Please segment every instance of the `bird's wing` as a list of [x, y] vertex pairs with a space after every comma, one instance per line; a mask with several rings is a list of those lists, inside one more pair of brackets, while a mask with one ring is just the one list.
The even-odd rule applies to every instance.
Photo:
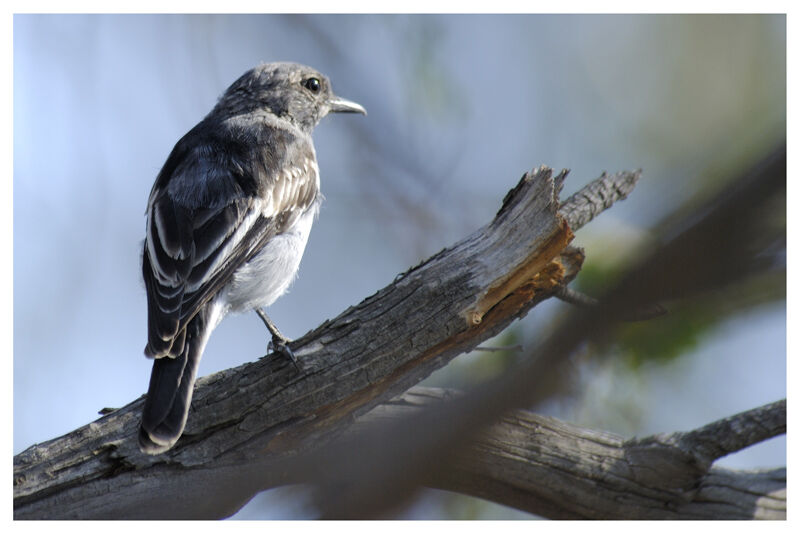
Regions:
[[[244, 158], [238, 162], [204, 146], [180, 152], [177, 147], [172, 156], [180, 159], [178, 163], [168, 161], [152, 191], [147, 212], [147, 229], [143, 259], [143, 273], [148, 299], [148, 344], [144, 352], [152, 358], [179, 354], [183, 349], [186, 325], [231, 279], [236, 269], [253, 257], [271, 238], [291, 225], [295, 217], [307, 209], [316, 200], [318, 189], [318, 171], [312, 152], [278, 166], [259, 164], [259, 158]], [[241, 161], [257, 161], [247, 166]]]

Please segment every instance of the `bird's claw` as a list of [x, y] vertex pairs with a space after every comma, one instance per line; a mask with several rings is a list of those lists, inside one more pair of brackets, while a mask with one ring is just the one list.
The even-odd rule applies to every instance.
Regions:
[[301, 371], [298, 359], [288, 345], [289, 340], [285, 339], [281, 339], [273, 336], [273, 339], [268, 344], [268, 351], [274, 354], [276, 353], [291, 361], [297, 372]]

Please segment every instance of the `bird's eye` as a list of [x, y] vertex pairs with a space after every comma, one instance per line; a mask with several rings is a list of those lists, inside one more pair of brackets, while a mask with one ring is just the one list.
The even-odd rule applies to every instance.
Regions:
[[313, 93], [318, 93], [321, 87], [320, 80], [314, 77], [312, 77], [305, 80], [303, 84], [305, 88], [309, 90]]

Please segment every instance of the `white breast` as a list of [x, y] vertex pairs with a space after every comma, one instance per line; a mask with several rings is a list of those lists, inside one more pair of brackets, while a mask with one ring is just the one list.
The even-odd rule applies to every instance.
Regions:
[[230, 311], [242, 312], [270, 305], [287, 290], [295, 278], [308, 238], [313, 222], [318, 212], [320, 202], [318, 200], [299, 217], [289, 231], [273, 237], [259, 253], [235, 272], [232, 280], [220, 296]]

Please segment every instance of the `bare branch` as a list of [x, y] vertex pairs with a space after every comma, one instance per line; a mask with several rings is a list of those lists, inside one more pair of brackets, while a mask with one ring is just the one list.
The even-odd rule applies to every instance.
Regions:
[[[772, 235], [759, 231], [768, 217], [770, 203], [786, 189], [786, 150], [783, 146], [744, 174], [705, 206], [686, 216], [666, 244], [641, 260], [592, 309], [576, 309], [531, 353], [530, 357], [499, 378], [444, 406], [433, 406], [419, 414], [363, 433], [357, 443], [348, 441], [337, 447], [330, 447], [309, 459], [309, 466], [333, 466], [324, 472], [317, 500], [324, 517], [362, 517], [376, 516], [413, 492], [430, 471], [437, 469], [457, 446], [511, 409], [534, 404], [543, 398], [549, 384], [559, 379], [568, 354], [592, 336], [608, 333], [611, 325], [625, 317], [627, 310], [648, 308], [655, 301], [670, 297], [693, 295], [722, 288], [764, 268], [764, 260], [759, 243], [772, 243]], [[347, 481], [349, 492], [339, 491], [343, 481]], [[399, 455], [406, 460], [399, 463], [395, 461]]]
[[[595, 298], [573, 289], [563, 285], [553, 296], [567, 303], [586, 308], [591, 308], [600, 305], [599, 301]], [[639, 321], [646, 321], [663, 315], [668, 312], [660, 304], [652, 304], [647, 308], [638, 310], [634, 310], [625, 315], [622, 320], [630, 322]]]
[[[558, 212], [557, 185], [550, 169], [543, 167], [525, 175], [491, 223], [397, 278], [395, 282], [290, 344], [306, 370], [298, 376], [285, 362], [266, 358], [198, 380], [185, 435], [171, 451], [153, 458], [139, 453], [135, 438], [141, 406], [141, 399], [65, 436], [31, 447], [14, 458], [15, 518], [223, 517], [235, 511], [261, 489], [302, 479], [304, 471], [274, 468], [300, 452], [314, 450], [346, 429], [354, 418], [409, 388], [457, 355], [492, 337], [573, 278], [583, 262], [582, 252], [565, 248], [573, 234]], [[258, 458], [264, 470], [250, 469]]]
[[[728, 440], [731, 434], [745, 428], [750, 441], [754, 443], [785, 432], [785, 400], [726, 418], [691, 432], [654, 436], [637, 440], [626, 440], [619, 436], [576, 426], [553, 418], [519, 410], [509, 413], [446, 460], [445, 468], [431, 472], [424, 482], [427, 486], [475, 496], [550, 518], [577, 519], [786, 519], [786, 473], [784, 468], [752, 472], [713, 468], [705, 462], [705, 440], [686, 440], [687, 436], [707, 435], [712, 442]], [[399, 397], [377, 408], [358, 421], [353, 431], [357, 432], [370, 425], [408, 415], [436, 403], [445, 402], [458, 396], [456, 391], [416, 387]], [[759, 417], [770, 430], [763, 433], [755, 429]]]
[[624, 171], [611, 175], [604, 174], [574, 194], [561, 204], [559, 211], [568, 222], [572, 230], [576, 231], [586, 225], [598, 215], [620, 200], [624, 200], [633, 190], [641, 176], [641, 169], [633, 172]]
[[768, 405], [737, 414], [733, 416], [710, 424], [690, 432], [672, 434], [667, 438], [681, 447], [691, 449], [698, 458], [702, 458], [705, 462], [710, 463], [719, 458], [770, 438], [786, 433], [786, 399]]
[[[159, 457], [146, 457], [137, 451], [134, 436], [140, 408], [140, 400], [68, 435], [30, 449], [15, 457], [15, 517], [148, 517], [223, 517], [234, 512], [260, 490], [287, 483], [320, 482], [321, 510], [330, 517], [374, 516], [434, 475], [458, 447], [510, 409], [535, 401], [560, 372], [564, 356], [593, 332], [642, 304], [664, 297], [663, 288], [678, 288], [669, 294], [688, 294], [729, 283], [754, 270], [751, 249], [736, 251], [734, 239], [720, 240], [709, 225], [746, 233], [764, 196], [774, 190], [778, 160], [767, 165], [761, 190], [750, 183], [687, 230], [643, 262], [593, 310], [575, 312], [566, 325], [541, 344], [533, 358], [500, 379], [454, 401], [358, 435], [357, 448], [331, 441], [349, 428], [354, 419], [405, 390], [460, 353], [488, 339], [570, 281], [582, 266], [583, 252], [566, 246], [573, 235], [565, 219], [559, 215], [555, 195], [563, 175], [554, 180], [549, 169], [541, 168], [526, 176], [505, 200], [493, 223], [400, 276], [394, 283], [293, 343], [291, 348], [303, 359], [306, 373], [296, 377], [285, 362], [262, 360], [200, 380], [188, 429], [174, 450]], [[699, 270], [686, 269], [686, 258], [699, 258], [708, 249], [714, 254]]]

